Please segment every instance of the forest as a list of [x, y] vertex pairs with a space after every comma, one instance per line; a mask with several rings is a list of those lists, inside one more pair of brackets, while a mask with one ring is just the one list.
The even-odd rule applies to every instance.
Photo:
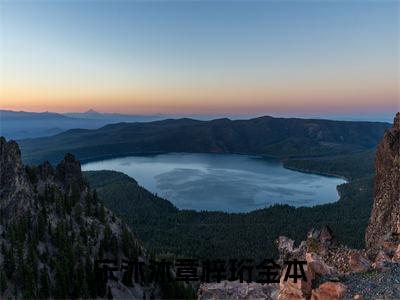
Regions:
[[372, 206], [374, 169], [373, 160], [373, 151], [366, 152], [326, 158], [312, 158], [300, 160], [286, 161], [284, 166], [325, 174], [334, 174], [348, 179], [347, 183], [337, 186], [340, 197], [338, 202], [311, 207], [302, 207], [296, 208], [286, 205], [278, 205], [246, 213], [200, 212], [189, 210], [179, 210], [172, 203], [153, 194], [138, 185], [136, 181], [124, 174], [112, 171], [89, 171], [84, 173], [93, 188], [95, 188], [106, 206], [118, 213], [138, 235], [148, 249], [155, 253], [172, 254], [179, 256], [199, 258], [243, 258], [262, 259], [277, 256], [275, 241], [281, 234], [300, 242], [311, 228], [328, 225], [344, 244], [357, 248], [363, 247], [365, 230]]

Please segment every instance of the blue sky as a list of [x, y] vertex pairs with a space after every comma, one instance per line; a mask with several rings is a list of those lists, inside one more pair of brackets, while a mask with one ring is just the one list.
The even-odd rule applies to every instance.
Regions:
[[2, 106], [13, 109], [70, 111], [86, 109], [90, 107], [103, 111], [142, 113], [200, 113], [231, 114], [274, 113], [278, 114], [331, 113], [389, 113], [399, 108], [399, 1], [135, 1], [41, 1], [37, 2], [1, 2], [2, 70], [3, 83], [1, 87]]

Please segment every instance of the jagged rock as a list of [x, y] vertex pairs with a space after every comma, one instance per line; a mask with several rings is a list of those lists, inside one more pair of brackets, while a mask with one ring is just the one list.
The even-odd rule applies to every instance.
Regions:
[[239, 300], [252, 299], [263, 299], [267, 300], [271, 299], [275, 299], [278, 289], [278, 285], [276, 284], [243, 283], [241, 283], [238, 281], [222, 281], [219, 283], [205, 283], [201, 284], [198, 290], [198, 300], [211, 299], [235, 299]]
[[24, 214], [32, 209], [34, 204], [31, 197], [33, 192], [33, 188], [28, 178], [21, 160], [21, 154], [18, 145], [15, 141], [11, 141], [7, 142], [4, 137], [0, 137], [0, 208], [2, 213], [2, 217], [5, 222], [13, 218]]
[[306, 247], [306, 244], [303, 240], [297, 248], [294, 247], [294, 241], [284, 236], [280, 236], [276, 241], [278, 249], [279, 255], [279, 261], [282, 262], [286, 260], [297, 259], [305, 260]]
[[277, 300], [286, 300], [309, 299], [312, 289], [312, 283], [314, 279], [315, 275], [312, 269], [307, 265], [304, 268], [304, 269], [307, 280], [303, 279], [297, 279], [297, 282], [294, 282], [294, 279], [290, 278], [286, 281], [284, 280], [286, 272], [286, 267], [283, 271], [281, 276], [279, 285], [280, 289]]
[[[101, 257], [109, 259], [147, 259], [146, 251], [126, 224], [103, 205], [90, 189], [83, 177], [80, 164], [71, 154], [66, 155], [63, 161], [55, 169], [47, 162], [37, 167], [31, 166], [24, 167], [21, 160], [21, 154], [17, 143], [0, 137], [0, 246], [0, 265], [7, 261], [8, 267], [6, 286], [2, 286], [2, 298], [38, 298], [43, 283], [37, 278], [21, 277], [15, 267], [9, 268], [13, 261], [18, 261], [18, 266], [41, 276], [46, 273], [48, 297], [66, 298], [85, 294], [77, 294], [73, 289], [80, 284], [86, 284], [86, 280], [99, 275], [99, 271], [94, 266], [94, 260]], [[109, 287], [110, 297], [113, 292], [118, 296], [136, 295], [140, 299], [151, 295], [160, 296], [156, 286], [125, 286], [122, 282], [122, 270], [118, 270], [118, 282], [112, 279], [93, 283], [90, 296], [86, 293], [86, 297], [105, 296]], [[69, 288], [61, 288], [60, 279], [68, 277]], [[16, 248], [16, 235], [18, 240], [18, 252]], [[34, 258], [29, 262], [29, 255]], [[4, 234], [7, 229], [9, 234]]]
[[306, 244], [307, 246], [307, 252], [314, 252], [324, 256], [328, 254], [330, 248], [338, 245], [338, 243], [334, 238], [332, 231], [327, 225], [324, 225], [320, 230], [315, 228], [312, 229], [308, 232]]
[[284, 236], [279, 236], [277, 240], [278, 248], [278, 250], [284, 252], [282, 251], [291, 252], [293, 251], [294, 244], [294, 242], [293, 240], [288, 238]]
[[329, 275], [337, 273], [337, 269], [326, 264], [321, 257], [314, 253], [306, 253], [306, 260], [309, 266], [315, 274], [322, 275]]
[[67, 153], [64, 158], [56, 168], [56, 177], [59, 181], [64, 183], [64, 191], [71, 193], [71, 189], [75, 188], [80, 191], [83, 187], [84, 183], [83, 176], [81, 170], [81, 166], [79, 161], [75, 159], [74, 155]]
[[42, 164], [38, 166], [37, 171], [36, 186], [37, 190], [40, 194], [44, 194], [49, 185], [53, 185], [55, 181], [54, 176], [55, 176], [55, 172], [53, 166], [47, 161]]
[[326, 282], [322, 284], [317, 288], [312, 291], [311, 300], [339, 300], [344, 298], [347, 292], [347, 287], [343, 283], [335, 282]]
[[400, 263], [400, 244], [399, 244], [394, 254], [392, 260], [394, 261], [392, 262], [396, 262]]
[[53, 166], [48, 162], [50, 161], [45, 161], [44, 163], [38, 166], [38, 174], [39, 180], [43, 180], [43, 181], [54, 178], [54, 170]]
[[332, 241], [334, 237], [333, 238], [333, 233], [329, 226], [326, 225], [322, 227], [320, 234], [320, 240], [322, 243], [326, 243]]
[[400, 113], [397, 112], [392, 129], [387, 130], [382, 140], [377, 149], [375, 165], [376, 167], [375, 190], [374, 202], [372, 211], [365, 237], [366, 241], [366, 246], [372, 256], [380, 250], [384, 250], [384, 242], [392, 242], [399, 243], [400, 239]]
[[352, 272], [365, 272], [369, 270], [371, 266], [371, 262], [363, 256], [358, 252], [354, 252], [349, 255], [349, 262], [350, 268]]
[[389, 267], [385, 266], [390, 262], [390, 258], [388, 257], [384, 251], [380, 250], [377, 255], [373, 264], [372, 265], [373, 268], [382, 271], [387, 271]]

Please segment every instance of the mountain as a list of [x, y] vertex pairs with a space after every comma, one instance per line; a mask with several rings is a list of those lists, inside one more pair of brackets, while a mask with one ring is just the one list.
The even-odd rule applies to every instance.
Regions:
[[55, 168], [47, 162], [35, 167], [23, 167], [17, 142], [12, 141], [8, 142], [0, 136], [0, 243], [1, 247], [0, 260], [0, 290], [1, 298], [79, 298], [114, 297], [137, 299], [159, 295], [159, 286], [151, 284], [143, 285], [128, 282], [120, 270], [114, 271], [114, 280], [103, 276], [94, 259], [106, 259], [147, 260], [148, 256], [140, 241], [124, 222], [102, 204], [95, 191], [90, 188], [82, 174], [79, 162], [69, 153]]
[[61, 114], [49, 112], [44, 112], [40, 113], [19, 111], [0, 110], [0, 135], [10, 139], [20, 139], [54, 135], [63, 131], [74, 128], [84, 128], [91, 129], [98, 128], [105, 125], [110, 122], [100, 120], [96, 120], [81, 118], [71, 118]]
[[66, 130], [77, 128], [86, 129], [94, 129], [99, 128], [108, 124], [122, 122], [145, 122], [163, 119], [161, 115], [148, 116], [144, 115], [130, 115], [107, 113], [100, 113], [93, 110], [89, 110], [83, 113], [64, 113], [64, 114], [49, 112], [42, 112], [38, 113], [34, 112], [15, 111], [7, 110], [0, 110], [0, 135], [10, 139], [18, 139], [31, 138], [55, 135]]
[[95, 130], [85, 130], [73, 129], [51, 137], [22, 140], [20, 142], [24, 160], [29, 163], [45, 160], [58, 161], [66, 151], [74, 154], [81, 160], [86, 160], [143, 153], [176, 152], [221, 153], [252, 154], [282, 157], [321, 156], [344, 154], [374, 149], [384, 132], [391, 125], [387, 123], [371, 122], [355, 122], [320, 120], [315, 119], [277, 118], [266, 116], [247, 120], [218, 119], [209, 121], [202, 121], [191, 119], [173, 119], [144, 123], [123, 123], [111, 124]]
[[75, 118], [80, 118], [96, 120], [101, 120], [108, 123], [125, 122], [147, 122], [164, 119], [166, 117], [160, 114], [154, 115], [141, 115], [129, 114], [107, 113], [101, 113], [91, 109], [87, 111], [82, 113], [71, 112], [67, 113], [63, 113], [63, 115], [68, 117]]

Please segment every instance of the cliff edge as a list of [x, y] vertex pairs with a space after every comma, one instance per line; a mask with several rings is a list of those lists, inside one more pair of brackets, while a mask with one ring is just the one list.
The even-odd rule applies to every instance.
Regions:
[[400, 242], [400, 113], [397, 112], [392, 129], [387, 130], [382, 140], [377, 148], [375, 164], [376, 168], [375, 189], [374, 202], [369, 223], [366, 232], [365, 241], [366, 239], [366, 247], [371, 254], [376, 254], [379, 250], [394, 251]]

